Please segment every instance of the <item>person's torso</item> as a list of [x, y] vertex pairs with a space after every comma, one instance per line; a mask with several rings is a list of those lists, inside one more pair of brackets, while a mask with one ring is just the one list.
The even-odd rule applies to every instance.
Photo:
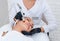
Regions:
[[[41, 25], [41, 21], [43, 10], [43, 0], [36, 0], [35, 4], [33, 5], [31, 9], [27, 10], [25, 6], [24, 5], [22, 0], [17, 0], [19, 1], [16, 0], [14, 3], [14, 5], [17, 7], [14, 7], [17, 12], [21, 11], [26, 14], [21, 14], [25, 17], [29, 17], [32, 18], [33, 22], [34, 22], [34, 26], [37, 27], [39, 27]], [[19, 6], [18, 7], [18, 5], [19, 5]]]

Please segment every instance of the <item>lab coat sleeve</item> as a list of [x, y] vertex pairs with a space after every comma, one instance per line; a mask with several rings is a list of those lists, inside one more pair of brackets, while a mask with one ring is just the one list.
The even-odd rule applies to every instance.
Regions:
[[44, 0], [43, 5], [43, 9], [42, 20], [47, 24], [43, 26], [43, 27], [46, 33], [47, 32], [54, 30], [57, 26], [55, 17], [52, 12], [47, 3], [46, 0]]
[[18, 5], [17, 7], [17, 2], [14, 0], [8, 0], [8, 9], [9, 21], [12, 26], [14, 23], [14, 18], [16, 14], [19, 10]]

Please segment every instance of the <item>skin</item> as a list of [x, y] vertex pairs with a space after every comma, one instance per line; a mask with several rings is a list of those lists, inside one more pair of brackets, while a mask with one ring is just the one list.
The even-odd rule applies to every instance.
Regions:
[[34, 5], [36, 0], [23, 0], [23, 2], [27, 10], [31, 9]]
[[17, 22], [15, 26], [14, 25], [13, 30], [16, 30], [20, 32], [23, 31], [29, 31], [27, 32], [31, 31], [32, 27], [33, 27], [33, 23], [32, 19], [25, 17], [25, 19], [21, 21], [20, 20], [16, 20]]

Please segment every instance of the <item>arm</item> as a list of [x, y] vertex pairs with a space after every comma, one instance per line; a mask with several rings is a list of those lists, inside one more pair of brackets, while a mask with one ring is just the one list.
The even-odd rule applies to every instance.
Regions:
[[47, 24], [43, 26], [45, 32], [48, 32], [54, 30], [56, 26], [56, 20], [54, 15], [53, 14], [46, 1], [44, 1], [43, 8], [42, 20]]
[[17, 5], [17, 1], [13, 0], [8, 0], [8, 9], [9, 21], [12, 26], [14, 22], [14, 20], [13, 19], [16, 14], [19, 10], [19, 9]]

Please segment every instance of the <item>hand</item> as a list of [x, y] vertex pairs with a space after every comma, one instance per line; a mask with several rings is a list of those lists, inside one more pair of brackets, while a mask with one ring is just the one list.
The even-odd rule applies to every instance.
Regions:
[[7, 31], [8, 32], [3, 32], [2, 35], [3, 36], [7, 34], [9, 32]]
[[41, 28], [41, 32], [44, 32], [44, 28], [42, 26]]

